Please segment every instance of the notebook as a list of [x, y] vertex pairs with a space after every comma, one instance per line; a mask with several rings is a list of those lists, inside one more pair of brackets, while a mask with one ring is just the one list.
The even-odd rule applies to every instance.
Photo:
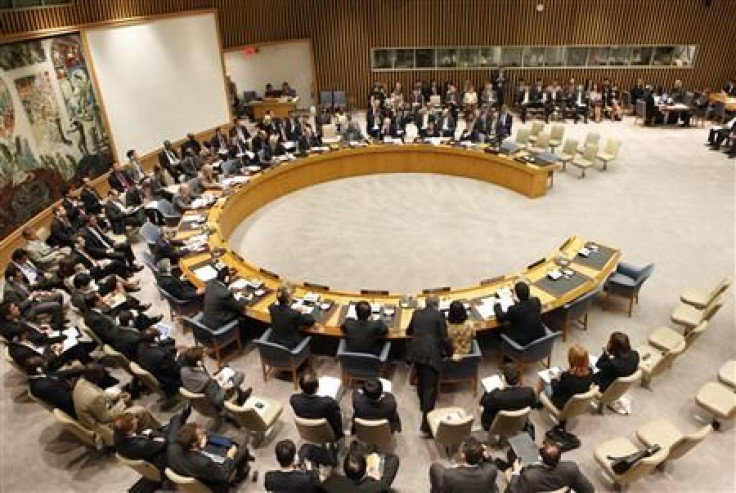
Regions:
[[504, 385], [502, 378], [498, 374], [494, 374], [489, 376], [482, 379], [481, 382], [485, 392], [489, 393], [497, 389], [503, 389]]
[[341, 389], [341, 380], [338, 378], [326, 376], [319, 377], [319, 387], [317, 395], [322, 396], [331, 397], [337, 400], [337, 397]]

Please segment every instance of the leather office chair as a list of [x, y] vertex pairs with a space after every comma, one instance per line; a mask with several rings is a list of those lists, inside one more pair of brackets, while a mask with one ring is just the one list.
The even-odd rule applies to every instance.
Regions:
[[545, 326], [545, 336], [542, 337], [530, 343], [526, 346], [521, 346], [505, 334], [501, 333], [501, 348], [499, 354], [499, 362], [504, 356], [510, 358], [519, 368], [520, 375], [523, 377], [525, 364], [542, 362], [545, 367], [549, 367], [554, 340], [561, 334], [554, 332]]
[[472, 414], [467, 413], [464, 409], [456, 407], [450, 407], [432, 410], [428, 413], [427, 418], [432, 435], [437, 443], [443, 446], [448, 456], [450, 456], [453, 449], [459, 445], [470, 436], [474, 418]]
[[150, 250], [154, 247], [160, 236], [160, 232], [157, 226], [151, 222], [147, 220], [139, 230], [139, 234], [141, 237], [147, 244]]
[[697, 405], [710, 414], [713, 429], [717, 431], [721, 429], [721, 422], [727, 420], [732, 420], [736, 415], [736, 393], [733, 388], [718, 382], [708, 382], [701, 387], [697, 393], [695, 398]]
[[616, 378], [604, 392], [596, 391], [595, 398], [597, 401], [597, 409], [599, 414], [603, 414], [605, 407], [616, 401], [626, 394], [633, 385], [641, 380], [642, 376], [642, 371], [638, 368], [634, 373], [629, 376]]
[[617, 296], [629, 299], [629, 308], [627, 312], [631, 318], [634, 302], [638, 303], [639, 292], [642, 286], [652, 274], [654, 270], [654, 264], [652, 263], [642, 267], [638, 267], [628, 263], [620, 262], [617, 267], [615, 272], [607, 279], [604, 285], [604, 290], [606, 293], [605, 306], [608, 307], [610, 296]]
[[540, 134], [532, 146], [529, 147], [529, 152], [535, 155], [543, 153], [548, 152], [549, 148], [550, 134], [545, 132]]
[[671, 314], [671, 321], [677, 325], [682, 326], [687, 330], [692, 329], [704, 321], [708, 321], [718, 312], [725, 302], [725, 293], [721, 293], [705, 307], [701, 309], [696, 308], [689, 304], [681, 303]]
[[560, 322], [560, 328], [562, 335], [563, 341], [567, 341], [567, 333], [571, 324], [576, 322], [581, 323], [583, 330], [587, 330], [588, 326], [588, 314], [594, 300], [601, 291], [602, 287], [593, 290], [565, 304], [548, 315], [548, 318]]
[[545, 126], [544, 122], [534, 121], [533, 120], [530, 130], [528, 141], [534, 144], [542, 133], [543, 133]]
[[506, 438], [524, 430], [528, 421], [532, 409], [528, 406], [521, 409], [512, 411], [506, 410], [499, 411], [494, 418], [489, 428], [488, 433], [490, 437]]
[[717, 297], [728, 289], [731, 285], [733, 280], [731, 276], [726, 276], [710, 291], [702, 289], [693, 288], [684, 290], [680, 296], [680, 300], [684, 303], [691, 305], [696, 308], [702, 309], [712, 302]]
[[711, 425], [704, 426], [692, 433], [685, 435], [670, 422], [664, 418], [660, 418], [644, 425], [638, 428], [636, 432], [637, 437], [640, 442], [647, 447], [652, 446], [656, 444], [669, 450], [666, 461], [677, 460], [686, 454], [702, 441], [709, 433], [713, 429]]
[[719, 370], [718, 375], [719, 380], [723, 383], [729, 386], [736, 391], [736, 360], [730, 360], [723, 364]]
[[632, 483], [642, 478], [647, 475], [667, 458], [668, 449], [664, 447], [658, 452], [649, 457], [644, 458], [637, 462], [627, 471], [623, 474], [619, 475], [614, 472], [611, 466], [612, 462], [608, 457], [623, 457], [641, 450], [628, 439], [623, 437], [619, 437], [608, 441], [597, 447], [594, 453], [594, 457], [607, 476], [612, 480], [619, 489], [623, 489], [627, 485]]
[[556, 154], [558, 158], [562, 164], [562, 169], [565, 170], [566, 169], [566, 165], [574, 159], [577, 153], [578, 141], [574, 139], [567, 139], [563, 147], [562, 151], [558, 154]]
[[212, 490], [197, 479], [177, 474], [169, 468], [165, 468], [165, 475], [182, 490], [188, 493], [212, 493]]
[[604, 149], [597, 153], [597, 159], [603, 163], [603, 171], [607, 170], [608, 164], [615, 159], [618, 155], [621, 146], [621, 142], [617, 139], [613, 138], [609, 138], [606, 143]]
[[181, 219], [181, 215], [175, 210], [171, 202], [166, 199], [161, 198], [157, 202], [157, 209], [161, 214], [165, 221], [167, 226], [174, 227], [178, 225]]
[[315, 419], [308, 419], [295, 416], [294, 418], [297, 429], [300, 436], [304, 441], [321, 445], [335, 442], [335, 435], [333, 430], [325, 418]]
[[565, 126], [561, 124], [552, 125], [550, 137], [549, 142], [549, 146], [554, 153], [555, 149], [561, 145], [564, 137], [565, 131]]
[[683, 340], [677, 347], [667, 351], [662, 351], [655, 347], [647, 344], [639, 347], [636, 349], [640, 356], [640, 360], [639, 367], [642, 372], [641, 386], [650, 389], [651, 379], [665, 370], [671, 368], [676, 358], [684, 352], [687, 346]]
[[590, 407], [592, 402], [599, 390], [596, 385], [591, 385], [590, 389], [586, 392], [573, 395], [566, 403], [562, 409], [557, 408], [544, 391], [539, 394], [540, 401], [553, 419], [557, 421], [564, 430], [568, 420], [586, 413]]
[[586, 170], [594, 165], [597, 154], [598, 148], [596, 145], [587, 145], [584, 150], [582, 155], [576, 155], [570, 162], [570, 164], [580, 169], [581, 173], [579, 177], [581, 179], [585, 178], [586, 174]]
[[340, 360], [341, 372], [341, 379], [344, 386], [350, 387], [352, 380], [364, 380], [370, 378], [378, 378], [385, 366], [391, 347], [391, 342], [385, 341], [378, 356], [370, 353], [363, 353], [351, 352], [347, 350], [347, 344], [345, 339], [341, 339], [338, 348], [336, 357]]
[[298, 386], [298, 380], [297, 375], [299, 367], [310, 358], [311, 354], [310, 347], [311, 337], [304, 338], [301, 343], [292, 350], [284, 346], [270, 341], [273, 333], [270, 327], [259, 339], [253, 340], [259, 350], [264, 382], [266, 381], [271, 370], [284, 371], [289, 371], [291, 374], [293, 387], [295, 391]]
[[124, 457], [117, 453], [115, 454], [118, 461], [132, 469], [146, 479], [160, 484], [163, 480], [157, 467], [147, 461], [130, 459]]
[[259, 447], [265, 440], [267, 434], [274, 429], [274, 427], [283, 410], [283, 405], [275, 400], [259, 397], [255, 397], [251, 396], [244, 404], [238, 405], [234, 402], [225, 402], [225, 408], [236, 421], [254, 435], [253, 447]]
[[105, 447], [102, 438], [97, 433], [82, 425], [76, 420], [61, 410], [57, 408], [53, 410], [53, 414], [56, 420], [68, 431], [78, 438], [84, 444], [97, 450], [101, 450]]
[[457, 360], [450, 358], [444, 358], [442, 364], [439, 381], [440, 389], [443, 384], [464, 382], [469, 381], [471, 385], [473, 396], [477, 396], [478, 380], [478, 372], [482, 359], [482, 355], [480, 347], [477, 340], [473, 339], [471, 343], [471, 351], [461, 359]]
[[345, 91], [333, 91], [333, 104], [335, 108], [342, 108], [347, 109], [348, 105]]
[[370, 420], [359, 418], [354, 418], [354, 430], [358, 440], [370, 446], [381, 447], [390, 447], [393, 443], [393, 434], [391, 430], [390, 424], [387, 419]]
[[[201, 322], [203, 314], [199, 313], [194, 317], [181, 317], [183, 326], [191, 328], [196, 343], [201, 344], [213, 351], [219, 367], [229, 360], [243, 352], [243, 346], [241, 340], [239, 323], [237, 319], [215, 329], [207, 327]], [[223, 354], [223, 349], [232, 345], [236, 345], [238, 350], [226, 358]]]

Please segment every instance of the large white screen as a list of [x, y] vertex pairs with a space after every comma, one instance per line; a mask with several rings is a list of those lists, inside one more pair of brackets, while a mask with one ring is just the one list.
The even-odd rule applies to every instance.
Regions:
[[207, 13], [158, 20], [126, 26], [93, 28], [85, 31], [89, 48], [119, 159], [123, 161], [127, 149], [135, 149], [142, 155], [158, 149], [162, 141], [183, 138], [187, 132], [201, 132], [230, 121], [215, 15]]
[[231, 51], [224, 54], [226, 70], [236, 84], [241, 97], [244, 91], [253, 90], [263, 97], [266, 83], [272, 83], [275, 89], [280, 90], [282, 82], [287, 81], [300, 98], [299, 107], [308, 107], [313, 104], [312, 91], [314, 79], [310, 40], [293, 40], [258, 47], [258, 53], [253, 55], [245, 55], [240, 51]]

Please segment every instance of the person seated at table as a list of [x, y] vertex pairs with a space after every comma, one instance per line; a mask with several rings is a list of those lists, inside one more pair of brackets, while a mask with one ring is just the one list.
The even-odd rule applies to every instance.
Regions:
[[447, 467], [437, 462], [433, 463], [430, 467], [429, 473], [431, 486], [431, 493], [453, 493], [457, 492], [470, 493], [496, 493], [497, 489], [495, 484], [498, 471], [496, 466], [490, 460], [490, 452], [481, 442], [471, 436], [460, 445], [457, 464]]
[[317, 394], [319, 387], [319, 379], [311, 369], [307, 369], [301, 376], [299, 380], [299, 385], [302, 392], [292, 394], [290, 398], [290, 403], [296, 416], [306, 419], [326, 419], [332, 429], [335, 436], [335, 441], [339, 441], [344, 435], [342, 424], [342, 416], [339, 404], [333, 397], [327, 396], [321, 396]]
[[161, 199], [165, 199], [169, 201], [173, 200], [173, 194], [166, 188], [169, 186], [174, 184], [174, 180], [162, 166], [158, 163], [155, 163], [149, 181], [153, 198], [157, 200]]
[[618, 378], [630, 376], [638, 369], [639, 363], [639, 355], [637, 351], [632, 349], [627, 334], [615, 330], [610, 336], [609, 340], [603, 352], [597, 360], [596, 365], [598, 372], [594, 374], [593, 381], [598, 386], [601, 393], [606, 391], [612, 382]]
[[512, 364], [505, 364], [502, 370], [503, 380], [503, 386], [495, 389], [490, 392], [484, 392], [480, 402], [482, 409], [481, 422], [484, 430], [488, 430], [499, 411], [514, 411], [529, 407], [533, 409], [538, 407], [537, 391], [533, 388], [528, 386], [520, 386], [521, 376], [518, 368]]
[[451, 82], [448, 81], [446, 84], [446, 89], [444, 97], [444, 102], [445, 106], [449, 108], [454, 117], [460, 105], [459, 96], [456, 86]]
[[597, 83], [594, 83], [589, 93], [590, 104], [593, 108], [593, 113], [595, 123], [600, 123], [602, 118], [603, 102], [603, 96], [601, 92]]
[[647, 85], [646, 88], [644, 98], [646, 104], [645, 125], [650, 126], [663, 123], [664, 121], [664, 115], [660, 110], [658, 104], [660, 98], [651, 85]]
[[392, 106], [402, 106], [404, 102], [404, 97], [402, 85], [400, 81], [396, 81], [393, 89], [391, 93], [389, 98], [391, 101]]
[[187, 210], [191, 208], [192, 203], [195, 199], [194, 194], [190, 187], [188, 183], [182, 183], [173, 198], [172, 204], [176, 213], [183, 214]]
[[268, 138], [268, 142], [262, 149], [262, 156], [261, 160], [265, 162], [273, 161], [275, 157], [283, 156], [287, 154], [286, 150], [282, 143], [281, 143], [277, 134], [271, 134]]
[[5, 271], [5, 284], [3, 290], [3, 302], [15, 303], [26, 320], [34, 321], [42, 314], [50, 317], [50, 325], [55, 329], [61, 329], [64, 323], [63, 304], [63, 298], [62, 293], [35, 289], [25, 281], [22, 271], [14, 264], [9, 264]]
[[498, 104], [498, 98], [497, 91], [495, 90], [491, 81], [486, 81], [484, 88], [480, 95], [480, 106], [483, 108], [488, 110], [496, 108]]
[[290, 349], [295, 348], [304, 338], [300, 332], [301, 329], [310, 327], [315, 324], [315, 320], [312, 315], [303, 313], [291, 308], [292, 298], [292, 290], [290, 286], [286, 284], [282, 284], [277, 291], [277, 302], [268, 307], [271, 320], [271, 326], [273, 333], [270, 341], [284, 346]]
[[436, 122], [437, 128], [441, 134], [442, 137], [454, 138], [457, 125], [457, 122], [450, 108], [446, 106], [443, 110]]
[[594, 493], [595, 488], [580, 470], [577, 464], [571, 461], [560, 461], [562, 451], [557, 444], [545, 441], [539, 449], [539, 454], [542, 463], [523, 464], [518, 459], [512, 466], [507, 493], [520, 493], [550, 491], [557, 491], [563, 489], [568, 489], [577, 493]]
[[311, 125], [306, 125], [302, 127], [302, 134], [298, 140], [298, 147], [300, 152], [305, 153], [316, 147], [322, 147], [323, 145], [322, 141], [319, 135], [315, 134], [315, 133]]
[[455, 300], [451, 302], [447, 315], [448, 329], [448, 335], [453, 347], [453, 354], [452, 359], [459, 360], [470, 353], [475, 333], [472, 322], [468, 318], [468, 313], [462, 301]]
[[204, 297], [202, 312], [202, 324], [212, 329], [216, 329], [225, 325], [234, 320], [239, 320], [241, 326], [245, 324], [245, 314], [248, 302], [245, 298], [238, 299], [229, 287], [231, 280], [231, 270], [227, 267], [223, 267], [217, 273], [216, 277], [206, 283]]
[[318, 493], [322, 491], [320, 478], [318, 470], [313, 468], [311, 462], [301, 465], [296, 462], [296, 446], [292, 440], [286, 439], [278, 442], [275, 447], [275, 453], [280, 469], [276, 470], [266, 471], [264, 479], [264, 486], [267, 491], [282, 493]]
[[479, 111], [476, 111], [476, 116], [473, 122], [473, 133], [477, 140], [474, 142], [489, 142], [494, 133], [494, 123], [492, 111], [484, 108]]
[[471, 111], [467, 111], [464, 116], [464, 126], [463, 130], [458, 138], [458, 142], [479, 142], [479, 136], [475, 130], [475, 112]]
[[399, 465], [399, 458], [393, 454], [370, 454], [372, 466], [369, 470], [366, 454], [358, 450], [351, 450], [344, 459], [343, 468], [344, 476], [335, 473], [323, 483], [323, 490], [328, 493], [391, 493], [391, 485], [398, 471]]
[[341, 131], [341, 142], [345, 143], [354, 142], [363, 142], [367, 140], [362, 133], [359, 126], [358, 122], [353, 119], [351, 115], [347, 115], [348, 120], [345, 126], [344, 130]]
[[205, 292], [205, 287], [197, 288], [187, 280], [174, 275], [170, 258], [163, 258], [157, 263], [158, 273], [155, 277], [159, 287], [167, 293], [179, 300], [193, 302], [199, 299]]
[[292, 98], [296, 97], [296, 91], [292, 88], [290, 87], [289, 82], [285, 81], [282, 83], [281, 90], [281, 95], [285, 97], [289, 97]]
[[386, 116], [383, 120], [381, 126], [379, 130], [377, 140], [383, 141], [387, 139], [391, 139], [398, 138], [398, 135], [390, 117]]
[[95, 258], [98, 254], [94, 248], [88, 247], [87, 239], [83, 235], [79, 235], [74, 238], [75, 244], [75, 248], [72, 259], [74, 265], [72, 277], [80, 272], [81, 267], [97, 281], [110, 275], [116, 275], [121, 278], [127, 280], [133, 277], [133, 273], [124, 262], [116, 258]]
[[184, 152], [182, 160], [179, 165], [180, 175], [180, 181], [184, 180], [187, 181], [197, 177], [202, 164], [201, 158], [196, 154], [192, 148], [187, 148]]
[[366, 129], [369, 136], [373, 138], [378, 138], [383, 120], [384, 116], [381, 106], [381, 100], [375, 99], [371, 102], [371, 106], [367, 112], [366, 117]]
[[274, 90], [273, 85], [274, 84], [268, 83], [267, 83], [265, 87], [264, 97], [267, 98], [278, 98], [280, 95], [278, 91]]
[[210, 164], [204, 164], [201, 169], [198, 175], [200, 185], [206, 189], [220, 189], [224, 186], [219, 182], [219, 177]]
[[545, 332], [541, 317], [541, 303], [539, 298], [530, 296], [530, 289], [528, 284], [520, 281], [515, 284], [514, 289], [514, 299], [515, 303], [504, 312], [500, 303], [495, 304], [494, 310], [498, 323], [508, 322], [509, 326], [505, 331], [505, 334], [520, 346], [526, 346], [532, 342], [544, 336]]
[[712, 150], [719, 150], [724, 141], [736, 130], [736, 116], [727, 122], [722, 126], [714, 126], [709, 129], [708, 142], [706, 145], [710, 146]]
[[106, 217], [110, 224], [114, 233], [120, 235], [125, 234], [126, 226], [130, 226], [137, 228], [143, 225], [147, 220], [145, 212], [142, 208], [135, 206], [127, 206], [121, 202], [119, 193], [112, 188], [108, 193], [108, 197], [104, 208]]
[[362, 389], [357, 389], [353, 391], [352, 399], [353, 411], [353, 423], [356, 418], [367, 420], [379, 420], [386, 419], [389, 423], [392, 433], [397, 432], [401, 432], [402, 428], [400, 418], [397, 411], [397, 405], [395, 397], [392, 393], [383, 391], [383, 386], [380, 379], [373, 378], [369, 378], [363, 381]]
[[213, 377], [208, 371], [203, 361], [204, 349], [200, 346], [194, 346], [184, 350], [181, 357], [181, 365], [180, 378], [182, 387], [192, 393], [204, 394], [209, 403], [220, 413], [225, 414], [224, 405], [225, 400], [240, 405], [246, 402], [252, 393], [252, 387], [242, 389], [245, 377], [242, 372], [233, 370], [233, 375], [226, 380], [217, 373]]
[[[246, 446], [238, 444], [225, 437], [208, 436], [207, 432], [199, 425], [192, 423], [187, 423], [180, 428], [174, 440], [167, 448], [167, 459], [168, 467], [177, 474], [196, 479], [202, 483], [214, 493], [228, 493], [231, 486], [236, 485], [244, 480], [248, 476], [250, 469], [248, 461], [255, 460], [250, 454]], [[225, 447], [220, 446], [225, 443]]]
[[588, 392], [594, 383], [593, 373], [590, 367], [590, 363], [588, 351], [583, 347], [579, 345], [572, 345], [568, 351], [568, 369], [564, 371], [558, 378], [552, 378], [549, 384], [540, 378], [538, 385], [538, 391], [546, 394], [558, 409], [562, 409], [569, 400], [576, 394]]
[[508, 106], [504, 104], [497, 116], [495, 122], [495, 127], [496, 141], [501, 142], [512, 134], [511, 133], [513, 122], [513, 117], [508, 110]]
[[121, 325], [109, 312], [109, 308], [105, 303], [103, 298], [97, 293], [88, 294], [86, 303], [87, 309], [83, 316], [85, 324], [101, 341], [124, 355], [131, 360], [135, 360], [138, 346], [141, 340], [140, 332], [136, 329], [128, 326]]
[[347, 350], [351, 352], [379, 355], [383, 347], [383, 339], [388, 332], [388, 328], [383, 319], [371, 320], [372, 311], [371, 306], [367, 301], [361, 300], [355, 304], [355, 314], [357, 318], [347, 317], [341, 326], [341, 331], [345, 334]]
[[[16, 248], [11, 255], [11, 264], [18, 268], [21, 272], [22, 276], [22, 280], [27, 286], [33, 290], [47, 291], [59, 288], [63, 288], [58, 272], [48, 272], [38, 267], [30, 258], [29, 254], [25, 248]], [[68, 259], [68, 257], [61, 261], [60, 265]]]

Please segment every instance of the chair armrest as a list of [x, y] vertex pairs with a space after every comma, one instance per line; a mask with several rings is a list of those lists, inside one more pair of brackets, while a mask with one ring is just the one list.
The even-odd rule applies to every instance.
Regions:
[[305, 338], [293, 349], [289, 352], [294, 356], [295, 356], [303, 352], [308, 345], [310, 344], [311, 340], [311, 336], [309, 336]]
[[270, 343], [270, 338], [273, 332], [271, 328], [269, 327], [262, 335], [259, 339], [254, 340], [253, 342], [257, 344]]
[[517, 343], [507, 335], [505, 334], [501, 334], [502, 341], [509, 345], [510, 346], [515, 350], [520, 352], [525, 350], [526, 346], [522, 346]]
[[[231, 331], [238, 326], [238, 320], [236, 319], [216, 329], [209, 329], [213, 336], [220, 336], [225, 334]], [[202, 324], [199, 324], [205, 327], [207, 327]]]
[[388, 356], [392, 346], [392, 342], [385, 342], [381, 351], [378, 357], [381, 363], [382, 362], [383, 363], [387, 361]]
[[640, 268], [628, 263], [624, 262], [619, 262], [619, 263], [616, 269], [616, 272], [632, 278], [632, 279], [636, 279], [639, 275], [641, 271]]
[[464, 357], [466, 358], [482, 358], [482, 353], [479, 344], [475, 338], [471, 342], [471, 350], [469, 354]]
[[344, 355], [349, 352], [347, 350], [347, 344], [345, 339], [340, 339], [340, 341], [337, 350], [336, 356], [339, 358], [339, 357]]

